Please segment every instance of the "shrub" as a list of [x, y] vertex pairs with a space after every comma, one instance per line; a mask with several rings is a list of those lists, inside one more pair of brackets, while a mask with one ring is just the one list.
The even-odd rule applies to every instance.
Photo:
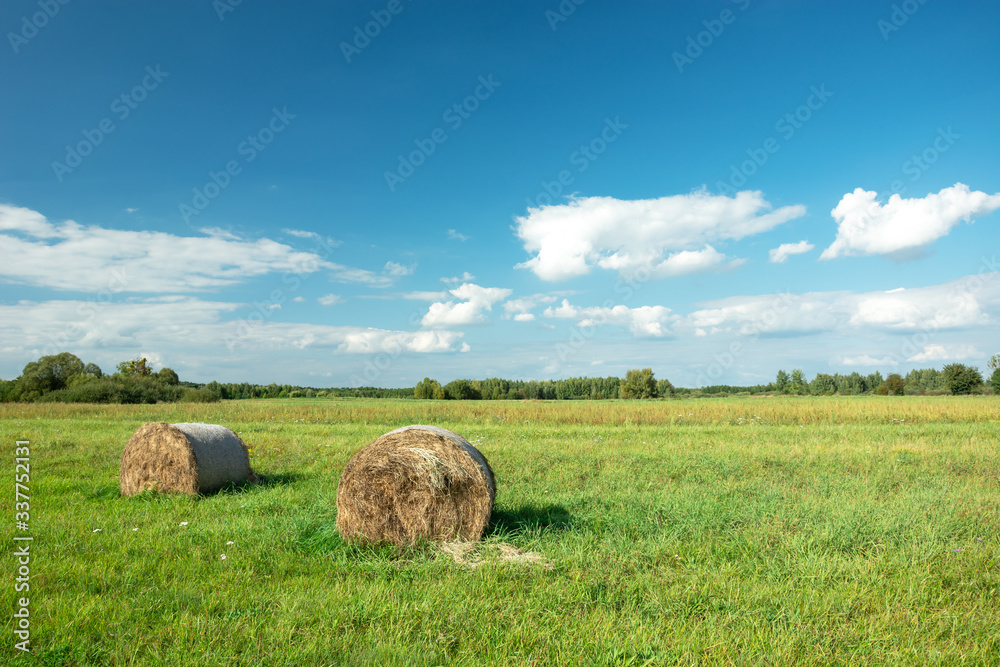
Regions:
[[635, 398], [639, 399], [650, 398], [655, 398], [657, 395], [657, 383], [651, 368], [645, 368], [643, 369], [633, 369], [628, 371], [621, 384], [620, 393], [621, 398]]
[[945, 366], [943, 370], [946, 385], [952, 394], [971, 394], [983, 383], [983, 379], [978, 369], [961, 364], [956, 363]]

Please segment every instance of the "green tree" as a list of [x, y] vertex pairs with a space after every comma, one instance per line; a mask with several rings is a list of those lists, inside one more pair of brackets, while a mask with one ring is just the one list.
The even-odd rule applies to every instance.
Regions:
[[793, 369], [790, 378], [791, 391], [796, 394], [805, 394], [807, 389], [808, 385], [803, 372], [801, 369]]
[[638, 399], [653, 398], [657, 397], [657, 383], [651, 368], [646, 368], [642, 369], [634, 369], [627, 371], [626, 376], [622, 381], [621, 385], [620, 394], [621, 398], [634, 398]]
[[123, 361], [118, 364], [116, 368], [120, 375], [127, 378], [134, 377], [147, 377], [153, 374], [146, 358], [143, 357], [130, 360]]
[[790, 379], [788, 374], [783, 370], [779, 370], [774, 384], [777, 391], [781, 393], [785, 393], [789, 390]]
[[40, 395], [66, 387], [70, 377], [84, 373], [85, 367], [82, 361], [72, 353], [65, 352], [54, 355], [43, 356], [37, 361], [28, 363], [24, 368], [18, 381], [20, 393]]
[[995, 354], [990, 357], [988, 363], [988, 367], [991, 371], [995, 371], [1000, 370], [1000, 354]]
[[450, 400], [480, 400], [482, 397], [481, 393], [468, 380], [456, 379], [443, 387], [443, 391], [446, 398]]
[[435, 380], [425, 377], [422, 381], [418, 383], [414, 389], [414, 399], [431, 399], [436, 398], [437, 390], [441, 388], [440, 383]]
[[177, 385], [179, 382], [179, 377], [177, 373], [170, 368], [164, 367], [156, 374], [158, 379], [164, 384], [169, 385]]
[[1000, 394], [1000, 368], [998, 368], [993, 371], [990, 381], [995, 394]]
[[945, 381], [946, 385], [952, 394], [970, 394], [981, 385], [983, 384], [983, 379], [978, 369], [957, 363], [953, 363], [944, 367], [942, 371], [945, 377]]
[[835, 377], [824, 373], [818, 373], [809, 385], [810, 394], [819, 395], [826, 395], [833, 394], [837, 389]]
[[673, 394], [674, 388], [671, 382], [667, 379], [661, 379], [656, 382], [656, 388], [657, 396], [667, 398]]
[[886, 378], [882, 386], [885, 387], [888, 395], [902, 396], [904, 394], [905, 386], [905, 381], [899, 374], [893, 373]]

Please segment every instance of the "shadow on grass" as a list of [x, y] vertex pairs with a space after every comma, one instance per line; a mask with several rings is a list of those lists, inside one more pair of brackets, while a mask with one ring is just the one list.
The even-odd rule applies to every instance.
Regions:
[[494, 510], [489, 527], [486, 532], [485, 537], [500, 535], [518, 535], [530, 532], [539, 532], [567, 530], [573, 527], [573, 518], [567, 510], [560, 505], [549, 504], [544, 506], [530, 505], [524, 505], [515, 509]]
[[236, 484], [228, 485], [219, 491], [219, 493], [225, 492], [236, 493], [248, 491], [258, 487], [267, 488], [290, 485], [303, 480], [309, 476], [296, 472], [284, 472], [280, 473], [257, 474], [258, 480], [256, 484], [248, 482], [243, 482]]
[[[196, 496], [189, 496], [198, 499], [203, 499], [221, 496], [233, 496], [251, 492], [257, 488], [270, 488], [291, 485], [306, 478], [308, 476], [293, 472], [265, 474], [258, 475], [258, 481], [254, 483], [247, 481], [235, 483], [229, 483], [217, 490], [205, 493], [200, 493]], [[133, 501], [150, 501], [176, 498], [185, 495], [171, 492], [159, 492], [151, 488], [129, 497]], [[118, 485], [107, 485], [97, 488], [86, 495], [89, 500], [101, 500], [122, 497]]]

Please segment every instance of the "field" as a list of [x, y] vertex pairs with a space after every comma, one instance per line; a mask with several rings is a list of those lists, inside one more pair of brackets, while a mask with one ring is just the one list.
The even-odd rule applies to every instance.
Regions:
[[[831, 397], [597, 402], [445, 402], [305, 399], [152, 406], [0, 405], [0, 431], [7, 454], [2, 606], [8, 613], [0, 655], [2, 664], [67, 665], [647, 665], [826, 665], [831, 664], [1000, 665], [1000, 401], [994, 397]], [[463, 434], [487, 456], [498, 478], [497, 507], [485, 541], [474, 547], [371, 548], [344, 544], [334, 530], [337, 479], [349, 456], [379, 435], [410, 422], [438, 424]], [[131, 433], [147, 421], [204, 421], [231, 426], [247, 443], [263, 483], [199, 498], [161, 496], [119, 497], [118, 460]], [[16, 593], [14, 498], [14, 440], [30, 440], [31, 657], [16, 650], [10, 611], [24, 593]]]

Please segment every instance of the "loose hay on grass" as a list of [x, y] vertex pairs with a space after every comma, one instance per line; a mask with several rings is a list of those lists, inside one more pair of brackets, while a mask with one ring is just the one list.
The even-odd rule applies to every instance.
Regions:
[[346, 465], [340, 479], [337, 494], [337, 527], [344, 539], [378, 543], [411, 544], [424, 539], [434, 541], [464, 540], [473, 541], [480, 539], [489, 522], [496, 493], [493, 473], [485, 457], [459, 434], [436, 426], [412, 425], [395, 430], [380, 437], [357, 453]]
[[248, 450], [241, 439], [230, 429], [216, 424], [190, 423], [169, 424], [161, 422], [146, 424], [139, 428], [128, 442], [122, 455], [120, 470], [120, 487], [123, 496], [129, 496], [150, 489], [162, 492], [177, 492], [195, 495], [215, 491], [229, 483], [256, 482], [257, 478], [250, 466]]

